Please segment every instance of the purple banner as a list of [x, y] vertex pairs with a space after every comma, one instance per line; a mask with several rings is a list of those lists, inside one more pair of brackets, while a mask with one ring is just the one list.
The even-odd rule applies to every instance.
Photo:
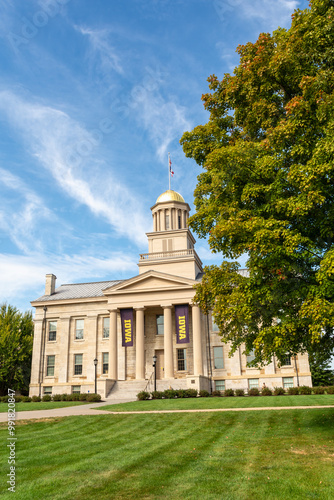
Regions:
[[177, 344], [188, 343], [189, 341], [189, 325], [188, 308], [188, 304], [183, 305], [176, 305], [175, 308], [176, 331]]
[[122, 333], [122, 346], [133, 346], [133, 309], [121, 309], [120, 311], [121, 315]]

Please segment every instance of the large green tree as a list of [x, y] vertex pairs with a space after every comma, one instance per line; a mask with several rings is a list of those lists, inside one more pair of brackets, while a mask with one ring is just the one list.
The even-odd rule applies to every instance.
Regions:
[[29, 385], [32, 353], [33, 337], [33, 328], [32, 312], [27, 312], [23, 314], [14, 307], [3, 303], [0, 308], [0, 395], [6, 395], [8, 388], [15, 390], [26, 391]]
[[224, 341], [230, 341], [234, 349], [245, 342], [247, 351], [255, 348], [255, 363], [269, 361], [274, 353], [281, 359], [287, 353], [303, 352], [325, 347], [329, 351], [333, 345], [334, 309], [334, 130], [334, 0], [312, 0], [309, 9], [294, 11], [290, 30], [278, 29], [271, 34], [262, 32], [255, 43], [238, 46], [240, 62], [232, 75], [226, 73], [221, 81], [213, 74], [208, 80], [211, 92], [202, 96], [204, 106], [210, 113], [209, 121], [184, 134], [180, 141], [186, 156], [192, 158], [203, 167], [195, 192], [196, 213], [190, 219], [190, 225], [200, 237], [208, 239], [212, 252], [223, 252], [226, 259], [237, 259], [243, 254], [248, 254], [248, 275], [239, 273], [237, 264], [224, 261], [221, 266], [206, 267], [204, 279], [197, 289], [196, 300], [205, 311], [212, 309]]

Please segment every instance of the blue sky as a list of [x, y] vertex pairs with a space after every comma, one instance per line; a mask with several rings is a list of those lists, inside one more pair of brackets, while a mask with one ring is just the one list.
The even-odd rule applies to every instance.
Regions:
[[[137, 274], [138, 254], [147, 252], [146, 232], [152, 229], [150, 208], [158, 196], [168, 188], [168, 151], [173, 163], [172, 188], [181, 193], [193, 210], [193, 192], [200, 169], [192, 160], [186, 159], [179, 144], [183, 132], [207, 121], [208, 116], [202, 106], [201, 95], [208, 90], [206, 78], [214, 72], [220, 79], [238, 64], [237, 45], [256, 40], [260, 32], [272, 31], [280, 26], [289, 28], [293, 9], [307, 7], [309, 2], [302, 0], [68, 0], [33, 1], [2, 0], [0, 10], [0, 244], [0, 303], [6, 301], [24, 311], [30, 308], [30, 301], [43, 294], [46, 273], [55, 273], [57, 284], [127, 278]], [[205, 264], [218, 263], [222, 256], [212, 255], [205, 241], [199, 239], [195, 248]]]

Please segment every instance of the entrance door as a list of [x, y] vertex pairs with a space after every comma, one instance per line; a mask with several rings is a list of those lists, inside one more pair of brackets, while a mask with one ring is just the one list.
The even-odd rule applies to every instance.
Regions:
[[157, 356], [156, 369], [156, 378], [159, 379], [159, 380], [164, 378], [164, 350], [162, 349], [160, 350], [155, 350], [155, 355]]

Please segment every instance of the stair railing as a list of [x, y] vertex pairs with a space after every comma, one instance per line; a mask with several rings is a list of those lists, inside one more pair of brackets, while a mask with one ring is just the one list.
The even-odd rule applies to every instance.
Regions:
[[153, 381], [154, 373], [153, 371], [149, 379], [148, 380], [148, 381], [144, 390], [146, 392], [151, 392], [152, 390], [151, 384], [153, 387]]

